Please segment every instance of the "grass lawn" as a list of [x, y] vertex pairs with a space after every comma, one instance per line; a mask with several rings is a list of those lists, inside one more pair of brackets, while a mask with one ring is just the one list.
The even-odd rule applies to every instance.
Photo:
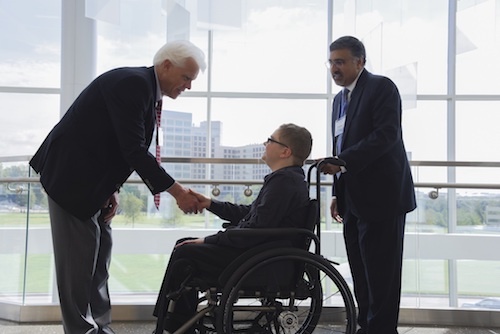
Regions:
[[[125, 255], [115, 255], [113, 257], [110, 269], [110, 289], [114, 292], [157, 292], [162, 281], [169, 255], [158, 255], [129, 254]], [[40, 294], [47, 293], [53, 289], [52, 277], [54, 274], [54, 267], [52, 254], [40, 254], [28, 256], [26, 288], [27, 293], [32, 294]], [[9, 269], [3, 272], [0, 284], [0, 295], [5, 294], [19, 294], [23, 289], [23, 281], [24, 257], [18, 254], [2, 254], [0, 257], [0, 267], [4, 269]]]
[[[448, 262], [443, 260], [405, 260], [403, 266], [403, 293], [418, 294], [433, 294], [444, 295], [448, 294], [449, 288]], [[457, 263], [457, 283], [459, 295], [468, 296], [500, 296], [500, 262], [496, 261], [482, 261], [460, 260]]]
[[[169, 256], [169, 254], [114, 254], [110, 270], [110, 289], [114, 292], [128, 292], [132, 293], [157, 292], [161, 283]], [[403, 294], [442, 295], [447, 295], [449, 287], [448, 276], [448, 262], [443, 260], [416, 260], [410, 259], [404, 261], [403, 274]], [[459, 260], [457, 264], [457, 282], [459, 295], [466, 296], [500, 296], [500, 261], [481, 261]], [[29, 254], [26, 266], [26, 293], [41, 294], [51, 293], [53, 287], [53, 278], [54, 272], [52, 254]], [[173, 222], [154, 215], [148, 216], [143, 214], [133, 223], [123, 215], [118, 215], [113, 221], [113, 228], [138, 228], [136, 229], [175, 227], [205, 228], [205, 215], [178, 215]], [[18, 294], [23, 291], [24, 283], [24, 254], [16, 254], [6, 253], [0, 255], [0, 266], [2, 273], [0, 283], [0, 294]], [[0, 228], [15, 227], [26, 228], [26, 213], [0, 213]], [[29, 215], [29, 228], [50, 227], [48, 213], [34, 213]], [[220, 221], [215, 220], [213, 215], [209, 215], [209, 227], [220, 228]]]
[[[114, 292], [123, 292], [138, 293], [157, 292], [161, 283], [169, 256], [168, 254], [118, 254], [113, 256], [110, 272], [110, 289]], [[406, 260], [404, 264], [403, 277], [403, 294], [440, 295], [448, 295], [448, 282], [447, 265], [445, 261], [430, 260], [422, 261]], [[466, 296], [500, 296], [499, 282], [500, 272], [500, 263], [493, 261], [458, 261], [457, 266], [459, 295]], [[53, 260], [51, 254], [28, 256], [26, 291], [33, 294], [47, 293], [52, 290]], [[0, 283], [0, 294], [21, 293], [23, 286], [23, 280], [24, 258], [18, 254], [1, 254], [0, 259], [0, 267], [4, 269]]]
[[[191, 215], [178, 214], [174, 219], [167, 219], [163, 217], [158, 217], [154, 215], [147, 216], [144, 212], [133, 222], [127, 217], [121, 214], [114, 217], [111, 225], [115, 228], [121, 227], [136, 228], [149, 228], [174, 227], [205, 228], [205, 214]], [[0, 213], [0, 228], [5, 227], [19, 227], [25, 228], [27, 224], [27, 217], [25, 213]], [[29, 227], [39, 227], [50, 226], [49, 213], [30, 213], [29, 218]], [[220, 223], [214, 224], [214, 215], [210, 214], [209, 224], [213, 226], [220, 227]]]

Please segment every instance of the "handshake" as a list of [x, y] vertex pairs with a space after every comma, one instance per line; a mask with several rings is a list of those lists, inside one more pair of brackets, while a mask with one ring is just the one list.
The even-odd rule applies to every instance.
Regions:
[[212, 199], [204, 195], [182, 186], [176, 181], [167, 191], [174, 197], [179, 208], [185, 213], [193, 213], [195, 214], [203, 212], [203, 209], [210, 207]]

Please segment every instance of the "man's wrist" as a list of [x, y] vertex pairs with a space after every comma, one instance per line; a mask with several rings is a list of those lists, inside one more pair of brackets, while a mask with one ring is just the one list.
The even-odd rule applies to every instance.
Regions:
[[[342, 173], [348, 172], [347, 171], [347, 170], [345, 166], [339, 166], [341, 174]], [[334, 156], [334, 158], [336, 158], [340, 160], [341, 160], [338, 156]]]
[[175, 198], [177, 198], [177, 196], [181, 195], [184, 189], [183, 188], [178, 182], [174, 182], [166, 191]]

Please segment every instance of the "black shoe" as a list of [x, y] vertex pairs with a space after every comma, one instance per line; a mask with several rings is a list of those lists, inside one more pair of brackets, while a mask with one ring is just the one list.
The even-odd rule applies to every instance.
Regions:
[[101, 334], [115, 334], [115, 332], [108, 326], [102, 328], [101, 329], [100, 327], [98, 333]]
[[360, 328], [360, 329], [357, 330], [356, 334], [366, 334], [366, 331], [365, 330]]

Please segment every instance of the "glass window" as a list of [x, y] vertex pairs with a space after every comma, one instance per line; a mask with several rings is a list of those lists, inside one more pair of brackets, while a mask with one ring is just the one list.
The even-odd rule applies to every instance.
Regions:
[[61, 36], [60, 30], [61, 24], [61, 0], [33, 1], [12, 1], [0, 0], [0, 43], [2, 50], [0, 54], [0, 86], [29, 87], [60, 87], [60, 64], [61, 52], [60, 48]]
[[447, 27], [448, 1], [442, 0], [406, 1], [360, 0], [358, 1], [334, 1], [333, 39], [345, 35], [353, 35], [362, 40], [365, 45], [367, 56], [367, 69], [375, 73], [387, 75], [396, 68], [404, 67], [416, 63], [417, 71], [411, 74], [416, 77], [418, 94], [444, 94], [447, 89]]
[[222, 146], [239, 147], [246, 145], [260, 145], [283, 123], [294, 123], [308, 129], [313, 137], [313, 146], [311, 158], [320, 158], [331, 155], [331, 152], [327, 152], [327, 144], [326, 133], [331, 130], [325, 122], [328, 108], [325, 101], [318, 100], [266, 99], [213, 99], [212, 106], [212, 120], [221, 122], [221, 142]]
[[[461, 297], [461, 307], [470, 308], [493, 309], [500, 310], [500, 299], [498, 299], [498, 277], [500, 277], [500, 267], [498, 261], [482, 261], [460, 260], [457, 264], [458, 291]], [[476, 245], [478, 248], [482, 245]], [[490, 299], [487, 297], [495, 297]]]
[[25, 94], [17, 93], [0, 93], [0, 156], [8, 156], [33, 155], [36, 151], [49, 132], [59, 119], [59, 95]]
[[402, 114], [402, 123], [403, 137], [406, 149], [411, 160], [446, 160], [447, 154], [447, 104], [443, 101], [418, 101], [416, 108], [404, 110]]
[[[185, 8], [172, 1], [164, 4], [155, 0], [136, 1], [132, 0], [120, 0], [120, 14], [118, 20], [110, 22], [103, 19], [97, 19], [97, 74], [102, 73], [113, 68], [124, 66], [152, 66], [154, 56], [158, 49], [168, 41], [178, 39], [188, 39], [200, 48], [207, 54], [207, 44], [208, 32], [196, 29], [196, 11], [193, 7], [195, 2], [188, 0]], [[200, 72], [197, 79], [193, 82], [192, 91], [205, 91], [207, 86], [207, 73]], [[188, 14], [182, 20], [175, 16], [181, 15], [179, 11]], [[180, 35], [174, 32], [183, 31]]]
[[[86, 16], [95, 21], [97, 50], [96, 59], [85, 59], [96, 63], [96, 74], [121, 66], [151, 66], [154, 54], [165, 42], [177, 39], [189, 39], [201, 48], [211, 62], [211, 67], [194, 81], [192, 90], [174, 100], [164, 97], [164, 136], [163, 157], [261, 158], [264, 149], [263, 142], [280, 124], [292, 122], [310, 129], [314, 139], [311, 159], [330, 155], [328, 85], [332, 83], [332, 91], [338, 90], [324, 66], [328, 53], [329, 36], [355, 35], [366, 44], [368, 71], [388, 76], [398, 85], [404, 102], [402, 118], [403, 136], [410, 160], [421, 161], [500, 161], [500, 153], [494, 148], [500, 137], [496, 128], [500, 106], [493, 96], [485, 100], [483, 94], [500, 94], [499, 86], [492, 82], [499, 70], [498, 0], [458, 0], [456, 34], [456, 92], [465, 96], [447, 96], [449, 66], [447, 37], [456, 33], [448, 31], [448, 7], [452, 0], [335, 0], [169, 1], [147, 0], [123, 0], [113, 2], [120, 5], [108, 18], [90, 8], [100, 0], [86, 0]], [[418, 208], [407, 217], [402, 307], [491, 307], [491, 297], [497, 298], [498, 261], [494, 257], [500, 223], [499, 189], [436, 189], [417, 186]], [[15, 1], [0, 0], [0, 71], [0, 178], [27, 177], [29, 168], [24, 155], [32, 155], [59, 118], [61, 62], [61, 0]], [[187, 235], [201, 238], [221, 228], [221, 220], [207, 212], [201, 215], [184, 215], [177, 207], [173, 198], [165, 192], [159, 212], [155, 207], [151, 193], [135, 173], [119, 194], [123, 209], [114, 220], [114, 249], [110, 281], [113, 302], [154, 303], [170, 252], [176, 240]], [[59, 302], [55, 291], [53, 260], [46, 196], [38, 182], [28, 185], [3, 182], [0, 186], [0, 227], [7, 243], [0, 243], [0, 268], [9, 268], [0, 284], [1, 301], [32, 304]], [[251, 184], [252, 195], [247, 197], [245, 184], [196, 184], [201, 180], [259, 180], [270, 171], [263, 161], [253, 164], [164, 163], [164, 168], [185, 186], [212, 196], [220, 191], [219, 199], [249, 204], [257, 195], [261, 184]], [[413, 166], [412, 171], [416, 183], [500, 183], [497, 167], [433, 167]], [[328, 216], [330, 186], [323, 183], [322, 214], [325, 241], [322, 248], [323, 255], [340, 261], [339, 271], [350, 281], [340, 224], [333, 224]], [[333, 5], [333, 27], [328, 26], [328, 4]], [[488, 64], [485, 71], [477, 71], [482, 60]], [[20, 156], [22, 161], [12, 162], [12, 156]]]
[[229, 92], [275, 92], [298, 93], [324, 93], [326, 89], [326, 74], [324, 64], [327, 54], [327, 1], [317, 0], [304, 2], [273, 0], [243, 1], [240, 26], [236, 28], [227, 27], [213, 30], [213, 90]]
[[[500, 36], [498, 28], [498, 2], [494, 0], [478, 1], [463, 1], [458, 1], [457, 24], [456, 30], [457, 35], [456, 82], [457, 83], [456, 90], [458, 94], [500, 94], [500, 88], [496, 81], [496, 79], [500, 73], [500, 65], [497, 60], [500, 55]], [[478, 64], [482, 62], [487, 62], [487, 69], [483, 71], [479, 70], [478, 66], [471, 66], [471, 64]], [[478, 24], [479, 17], [481, 24]]]
[[460, 101], [456, 103], [456, 152], [457, 160], [462, 161], [500, 161], [500, 151], [495, 149], [488, 149], [494, 147], [494, 143], [500, 143], [500, 131], [498, 131], [498, 122], [500, 118], [500, 102], [496, 101]]

